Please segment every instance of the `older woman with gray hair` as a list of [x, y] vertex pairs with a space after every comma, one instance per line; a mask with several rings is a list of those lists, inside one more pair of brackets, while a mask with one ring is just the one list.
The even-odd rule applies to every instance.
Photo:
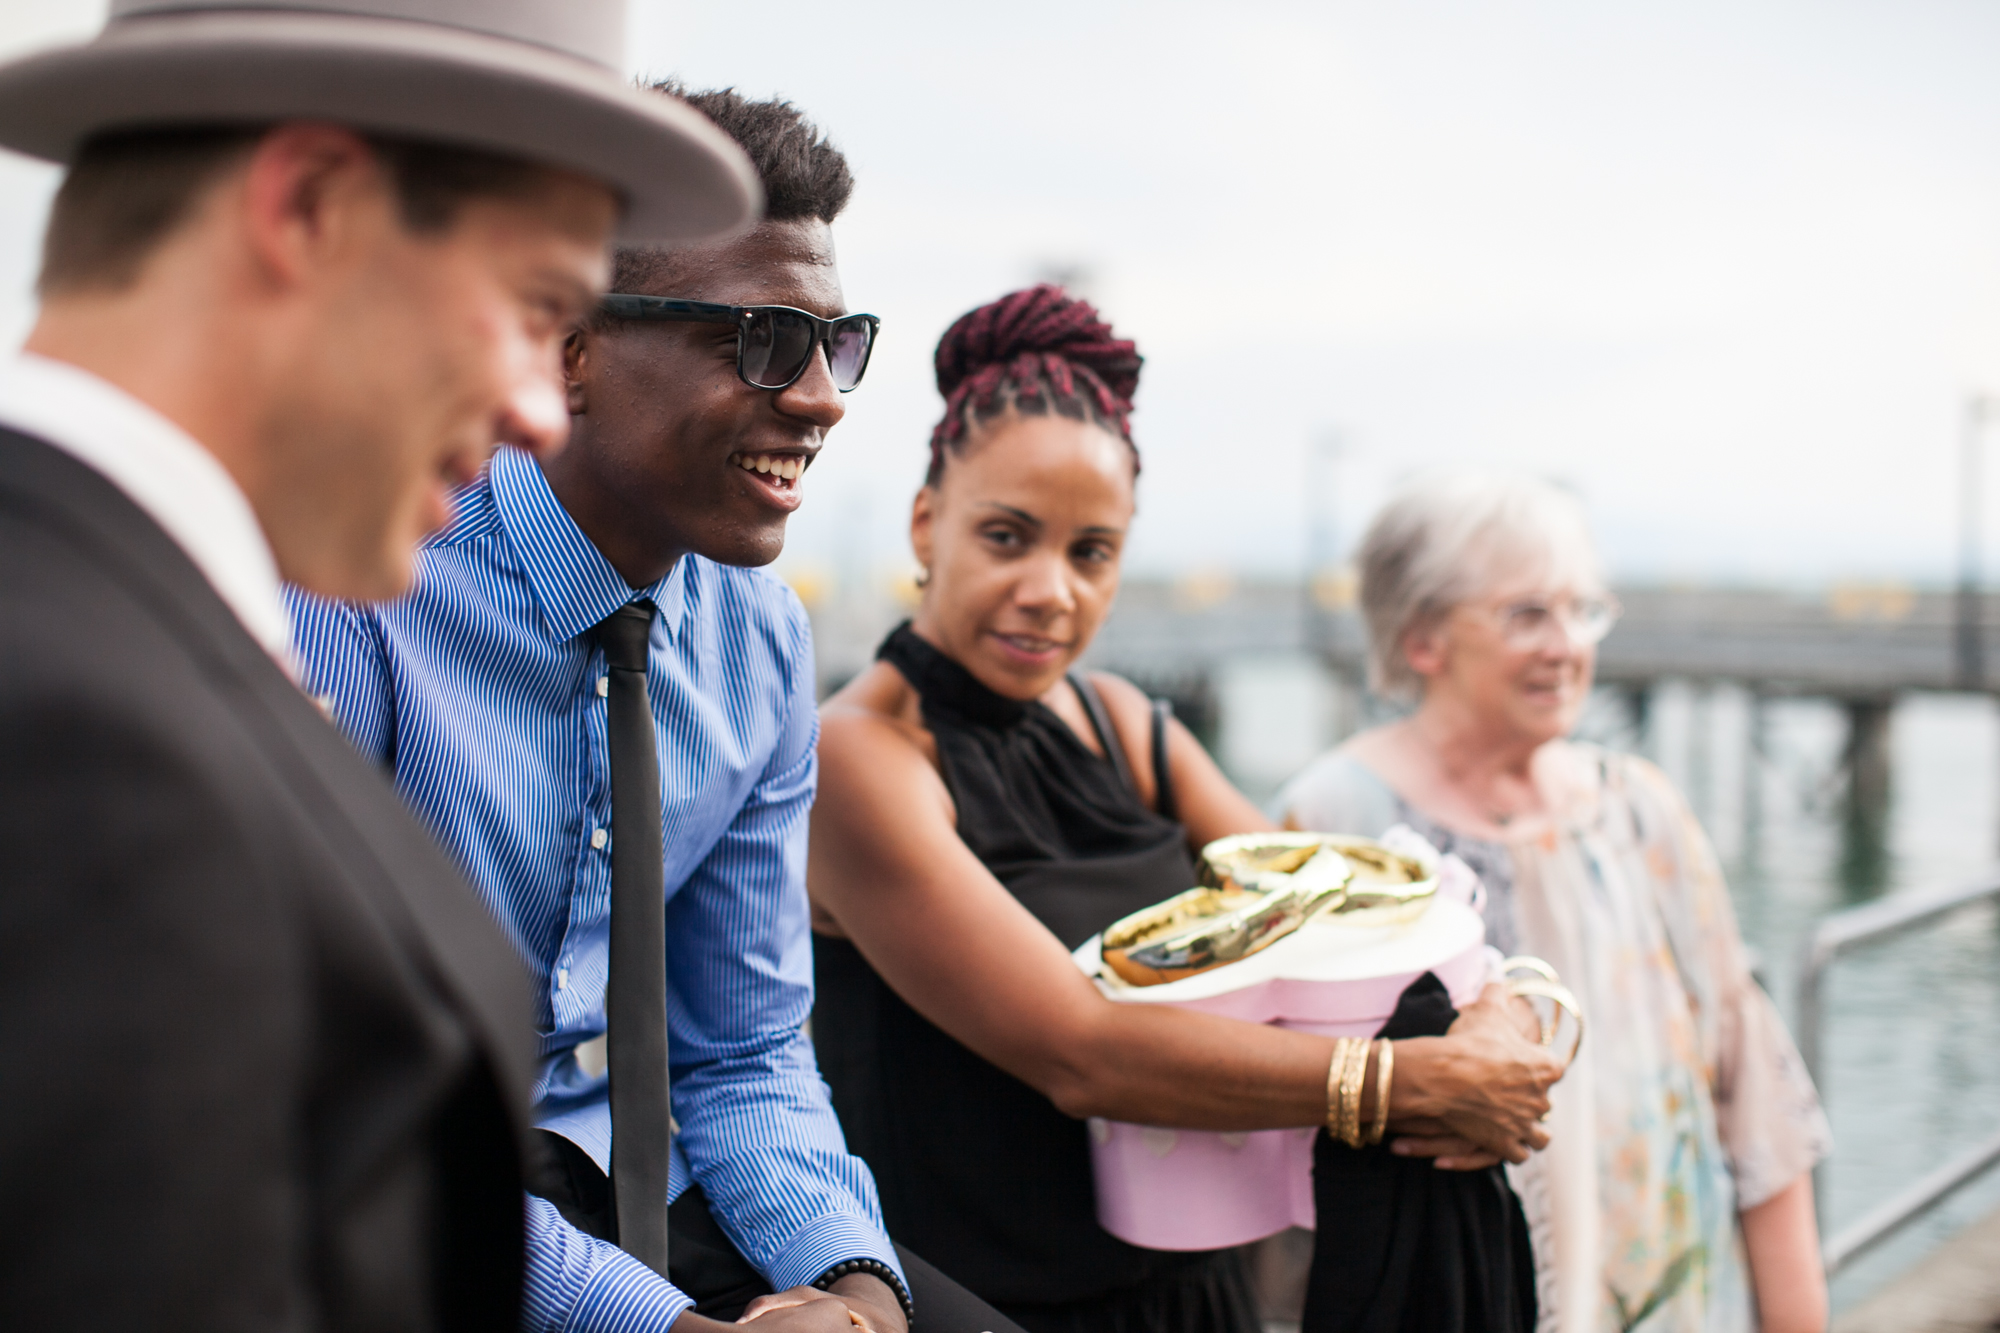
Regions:
[[1528, 479], [1457, 474], [1428, 480], [1403, 492], [1376, 517], [1359, 554], [1373, 688], [1415, 705], [1405, 718], [1361, 733], [1295, 777], [1281, 798], [1290, 826], [1376, 834], [1401, 821], [1473, 864], [1486, 884], [1489, 940], [1502, 950], [1547, 958], [1580, 998], [1591, 1026], [1578, 1060], [1552, 1094], [1552, 1147], [1515, 1170], [1535, 1249], [1540, 1329], [1576, 1333], [1604, 1330], [1820, 1330], [1827, 1316], [1809, 1169], [1830, 1150], [1830, 1134], [1808, 1075], [1772, 1004], [1752, 980], [1727, 889], [1710, 845], [1681, 796], [1651, 763], [1568, 739], [1591, 688], [1596, 647], [1617, 618], [1580, 505], [1557, 487]]

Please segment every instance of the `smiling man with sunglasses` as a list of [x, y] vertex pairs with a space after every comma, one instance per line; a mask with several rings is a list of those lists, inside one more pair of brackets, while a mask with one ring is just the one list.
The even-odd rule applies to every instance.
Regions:
[[801, 481], [866, 368], [879, 321], [871, 314], [845, 314], [827, 219], [812, 214], [772, 220], [735, 242], [676, 252], [628, 252], [619, 258], [613, 292], [569, 345], [567, 359], [575, 437], [581, 445], [545, 469], [554, 493], [613, 565], [638, 587], [662, 575], [685, 552], [733, 566], [765, 566], [782, 550], [785, 521], [802, 500]]
[[688, 97], [748, 152], [766, 192], [765, 221], [731, 240], [672, 251], [624, 249], [614, 257], [612, 292], [565, 346], [570, 446], [555, 458], [502, 450], [484, 477], [459, 494], [453, 524], [421, 552], [416, 593], [380, 607], [294, 598], [301, 675], [364, 752], [392, 769], [401, 790], [461, 863], [532, 969], [541, 1055], [536, 1112], [547, 1159], [528, 1200], [530, 1329], [697, 1331], [746, 1314], [770, 1333], [862, 1327], [902, 1333], [915, 1303], [928, 1330], [1017, 1333], [1009, 1323], [886, 1238], [870, 1171], [847, 1151], [803, 1027], [813, 1003], [804, 844], [816, 779], [817, 720], [810, 627], [796, 596], [758, 568], [778, 556], [803, 477], [865, 370], [878, 321], [845, 309], [829, 228], [853, 187], [845, 161], [792, 106], [721, 92]]

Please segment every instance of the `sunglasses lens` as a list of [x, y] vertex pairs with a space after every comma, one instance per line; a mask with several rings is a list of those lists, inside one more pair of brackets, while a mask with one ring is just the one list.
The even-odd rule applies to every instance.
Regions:
[[860, 381], [867, 365], [872, 345], [873, 327], [867, 319], [855, 318], [835, 322], [828, 337], [828, 360], [835, 387], [842, 392], [852, 390]]
[[763, 388], [783, 388], [797, 379], [813, 349], [813, 329], [811, 323], [797, 314], [781, 310], [754, 310], [741, 333], [740, 367], [743, 375], [750, 383]]

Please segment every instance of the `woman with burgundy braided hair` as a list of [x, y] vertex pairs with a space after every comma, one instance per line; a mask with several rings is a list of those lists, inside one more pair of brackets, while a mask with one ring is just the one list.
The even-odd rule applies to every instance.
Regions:
[[926, 486], [936, 486], [943, 475], [946, 451], [962, 449], [969, 419], [990, 420], [1010, 401], [1028, 413], [1047, 414], [1049, 404], [1064, 415], [1083, 420], [1085, 409], [1096, 423], [1114, 432], [1129, 447], [1133, 474], [1138, 472], [1138, 452], [1132, 444], [1128, 422], [1142, 361], [1133, 342], [1116, 338], [1091, 304], [1067, 296], [1059, 287], [1044, 284], [1012, 294], [968, 313], [953, 325], [939, 344], [935, 360], [937, 381], [946, 409], [933, 432]]
[[[1221, 1132], [1322, 1125], [1333, 1040], [1156, 1005], [1114, 1005], [1073, 965], [1068, 951], [1116, 919], [1194, 883], [1193, 850], [1218, 836], [1273, 827], [1226, 779], [1189, 732], [1118, 677], [1070, 672], [1110, 610], [1133, 508], [1139, 457], [1128, 425], [1142, 360], [1085, 302], [1043, 285], [973, 310], [944, 334], [935, 362], [946, 405], [911, 519], [911, 543], [925, 573], [917, 614], [884, 641], [875, 663], [824, 705], [808, 875], [817, 939], [816, 1045], [851, 1147], [873, 1167], [891, 1230], [1033, 1333], [1255, 1333], [1259, 1326], [1241, 1252], [1169, 1253], [1130, 1247], [1097, 1226], [1085, 1117]], [[1403, 1153], [1479, 1171], [1538, 1149], [1557, 1061], [1523, 1034], [1498, 989], [1464, 1010], [1449, 1036], [1397, 1041], [1389, 1122]], [[1462, 1327], [1520, 1330], [1504, 1311]]]

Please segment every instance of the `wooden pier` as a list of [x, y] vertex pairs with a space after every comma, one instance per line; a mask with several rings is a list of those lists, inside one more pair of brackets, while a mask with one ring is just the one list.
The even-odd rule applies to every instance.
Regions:
[[[1846, 761], [1853, 800], [1862, 811], [1879, 809], [1887, 799], [1889, 722], [1896, 697], [1911, 691], [2000, 689], [2000, 670], [1988, 679], [1984, 664], [2000, 664], [2000, 596], [1968, 600], [1954, 593], [1877, 585], [1848, 585], [1817, 592], [1624, 586], [1617, 591], [1626, 613], [1599, 651], [1598, 680], [1626, 692], [1635, 725], [1642, 731], [1654, 689], [1664, 680], [1741, 686], [1755, 698], [1818, 696], [1841, 704], [1850, 722]], [[1297, 584], [1196, 579], [1174, 582], [1129, 581], [1090, 656], [1091, 663], [1132, 675], [1198, 718], [1205, 715], [1204, 689], [1224, 660], [1247, 654], [1304, 653], [1322, 658], [1334, 672], [1357, 685], [1364, 676], [1365, 635], [1348, 587], [1332, 581], [1310, 591]]]
[[[1903, 691], [1987, 688], [1989, 681], [1966, 679], [1960, 635], [1960, 601], [1953, 593], [1846, 585], [1821, 593], [1627, 586], [1618, 592], [1626, 614], [1600, 650], [1599, 679], [1605, 683], [1646, 686], [1665, 678], [1746, 684], [1755, 691], [1849, 699], [1888, 699]], [[1323, 654], [1340, 669], [1359, 670], [1365, 643], [1359, 616], [1340, 587], [1313, 597], [1295, 584], [1193, 580], [1174, 583], [1129, 580], [1091, 656], [1108, 666], [1128, 664], [1148, 672], [1203, 672], [1230, 654], [1307, 651]], [[2000, 662], [2000, 597], [1979, 598], [1981, 663]]]

